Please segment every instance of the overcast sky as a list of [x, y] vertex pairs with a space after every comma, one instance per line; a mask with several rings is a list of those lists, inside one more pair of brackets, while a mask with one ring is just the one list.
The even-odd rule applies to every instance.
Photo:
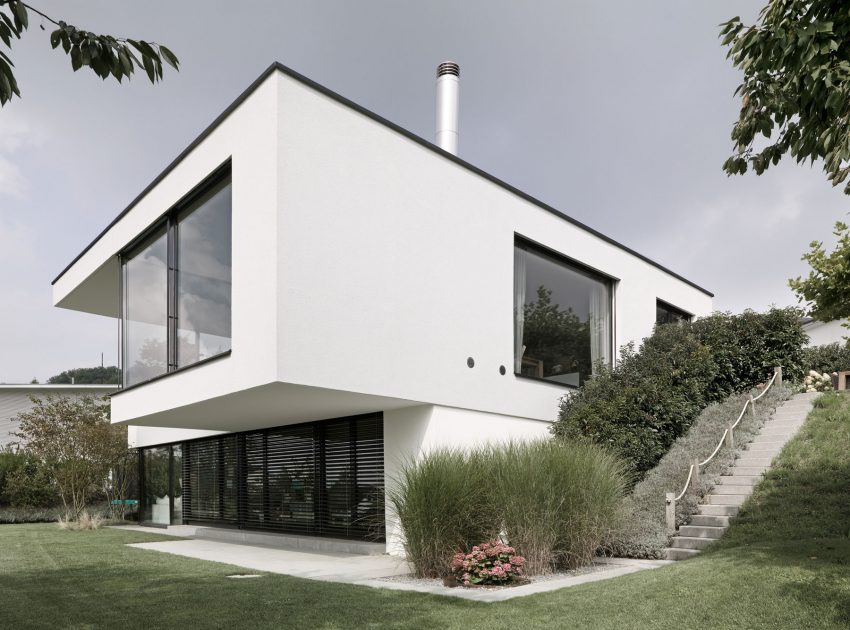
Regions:
[[129, 84], [105, 83], [88, 71], [72, 72], [68, 58], [49, 47], [49, 29], [40, 31], [38, 18], [12, 52], [23, 97], [0, 111], [0, 383], [43, 379], [67, 369], [117, 361], [117, 326], [114, 320], [52, 308], [50, 281], [204, 128], [275, 59], [429, 140], [434, 128], [434, 68], [447, 58], [461, 64], [460, 154], [464, 159], [605, 233], [716, 293], [715, 308], [735, 311], [796, 303], [785, 282], [806, 270], [799, 258], [813, 238], [831, 242], [831, 227], [850, 207], [840, 190], [832, 189], [819, 170], [788, 162], [764, 175], [727, 178], [720, 169], [730, 150], [729, 131], [739, 108], [732, 94], [740, 79], [717, 41], [717, 24], [737, 14], [751, 20], [762, 3], [721, 0], [616, 2], [372, 2], [146, 2], [30, 0], [46, 13], [85, 29], [163, 42], [179, 55], [183, 68], [154, 87], [141, 74]]

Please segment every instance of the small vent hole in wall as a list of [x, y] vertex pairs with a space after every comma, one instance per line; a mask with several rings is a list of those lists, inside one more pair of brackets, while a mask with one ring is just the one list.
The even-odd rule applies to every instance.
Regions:
[[504, 365], [500, 365], [499, 369], [499, 373], [502, 375], [505, 375], [506, 373], [506, 369]]
[[475, 362], [473, 358], [472, 357], [468, 357], [467, 361], [467, 365], [469, 368], [473, 368], [475, 364]]

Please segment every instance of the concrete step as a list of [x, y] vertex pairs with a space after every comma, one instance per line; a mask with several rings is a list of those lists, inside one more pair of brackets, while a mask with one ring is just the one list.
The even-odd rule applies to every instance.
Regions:
[[700, 550], [705, 548], [715, 541], [715, 539], [709, 538], [678, 536], [676, 536], [671, 539], [671, 546], [675, 548]]
[[744, 454], [739, 459], [735, 460], [735, 467], [745, 467], [749, 468], [756, 467], [761, 467], [765, 468], [770, 466], [773, 458], [771, 457], [760, 457], [753, 455]]
[[753, 486], [761, 480], [761, 477], [753, 475], [751, 476], [734, 474], [735, 470], [734, 468], [732, 469], [733, 475], [724, 475], [719, 478], [718, 485], [740, 485]]
[[747, 496], [753, 492], [753, 485], [737, 485], [717, 484], [714, 488], [711, 495], [745, 495]]
[[686, 537], [698, 538], [719, 539], [726, 530], [726, 527], [719, 526], [703, 526], [690, 524], [692, 525], [684, 525], [679, 528], [678, 535]]
[[691, 517], [690, 525], [697, 526], [720, 527], [728, 527], [731, 520], [730, 516], [696, 514]]
[[766, 466], [745, 466], [737, 462], [731, 470], [734, 475], [759, 476], [759, 478], [767, 468]]
[[776, 451], [781, 450], [786, 443], [782, 441], [766, 441], [760, 442], [754, 441], [747, 445], [746, 450], [750, 452]]
[[780, 426], [776, 427], [767, 427], [761, 430], [759, 437], [763, 439], [768, 438], [773, 438], [774, 441], [778, 441], [794, 434], [799, 429], [799, 425], [791, 427], [784, 427]]
[[712, 494], [707, 497], [709, 505], [724, 505], [739, 506], [743, 504], [749, 496], [749, 494]]
[[738, 512], [740, 507], [732, 505], [704, 504], [698, 505], [698, 513], [702, 515], [719, 516], [723, 516], [734, 517]]
[[677, 561], [681, 560], [685, 560], [698, 554], [699, 550], [686, 549], [682, 548], [665, 548], [666, 554], [666, 560], [673, 560]]

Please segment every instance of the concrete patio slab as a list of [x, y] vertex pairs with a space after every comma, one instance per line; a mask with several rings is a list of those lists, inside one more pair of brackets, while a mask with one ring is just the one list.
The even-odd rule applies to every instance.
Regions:
[[317, 553], [263, 546], [239, 544], [203, 539], [169, 541], [131, 544], [127, 546], [228, 564], [257, 571], [282, 574], [317, 580], [356, 584], [368, 580], [383, 577], [408, 574], [410, 569], [406, 561], [400, 558], [386, 555], [381, 556], [339, 553]]
[[[197, 559], [229, 564], [254, 571], [281, 574], [310, 579], [388, 589], [419, 592], [485, 602], [494, 602], [541, 593], [617, 577], [644, 570], [658, 568], [672, 562], [662, 560], [600, 559], [592, 566], [575, 572], [552, 576], [519, 587], [468, 589], [461, 587], [452, 588], [444, 586], [439, 580], [405, 580], [400, 578], [411, 573], [410, 567], [403, 559], [386, 555], [381, 556], [338, 553], [320, 553], [232, 543], [202, 539], [191, 539], [146, 543], [138, 543], [127, 545], [139, 549], [173, 554]], [[151, 528], [138, 528], [148, 532]]]

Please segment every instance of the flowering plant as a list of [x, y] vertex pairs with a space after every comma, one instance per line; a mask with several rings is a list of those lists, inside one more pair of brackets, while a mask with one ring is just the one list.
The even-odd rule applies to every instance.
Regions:
[[821, 392], [833, 389], [832, 380], [831, 376], [826, 373], [821, 374], [816, 371], [812, 370], [808, 373], [804, 379], [804, 392]]
[[473, 547], [469, 553], [458, 552], [453, 558], [452, 565], [452, 573], [463, 586], [497, 584], [502, 585], [514, 581], [523, 576], [523, 567], [526, 559], [516, 554], [515, 549], [496, 540], [492, 540]]

